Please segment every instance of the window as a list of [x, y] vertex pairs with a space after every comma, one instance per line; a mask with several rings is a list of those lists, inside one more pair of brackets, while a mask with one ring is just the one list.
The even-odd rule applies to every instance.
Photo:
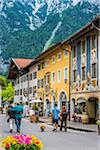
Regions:
[[30, 80], [32, 80], [32, 72], [30, 75]]
[[96, 78], [96, 63], [95, 63], [93, 64], [92, 65], [92, 78]]
[[15, 91], [15, 97], [17, 94], [15, 89]]
[[61, 78], [61, 72], [62, 71], [58, 70], [58, 82], [60, 82]]
[[28, 75], [26, 75], [26, 82], [28, 79]]
[[73, 70], [73, 81], [76, 82], [76, 70]]
[[85, 40], [83, 40], [82, 43], [82, 54], [85, 53], [85, 48], [86, 50], [85, 45]]
[[73, 46], [73, 53], [72, 54], [74, 59], [76, 56], [76, 48], [77, 47]]
[[16, 79], [16, 84], [19, 84], [19, 79], [20, 78]]
[[57, 54], [57, 58], [59, 62], [61, 59], [61, 52]]
[[64, 50], [64, 57], [67, 57], [68, 55], [68, 51], [66, 50]]
[[30, 87], [29, 90], [29, 94], [32, 94], [32, 87]]
[[46, 67], [49, 66], [49, 60], [48, 58], [45, 62], [45, 65]]
[[52, 56], [52, 62], [54, 65], [55, 61], [55, 56]]
[[41, 88], [43, 88], [43, 79], [41, 79]]
[[34, 72], [33, 75], [33, 79], [36, 79], [37, 77], [37, 72]]
[[52, 76], [52, 81], [54, 84], [55, 80], [55, 73], [53, 71]]
[[22, 77], [24, 78], [24, 83], [26, 80], [26, 76]]
[[18, 79], [18, 85], [19, 83], [19, 77]]
[[33, 97], [35, 97], [36, 91], [36, 86], [34, 86], [33, 89]]
[[23, 81], [21, 77], [21, 79], [21, 84]]
[[41, 80], [38, 80], [38, 90], [41, 86], [40, 87], [41, 82], [40, 84]]
[[38, 72], [40, 69], [40, 63], [38, 66]]
[[86, 70], [85, 67], [82, 67], [82, 80], [85, 80], [86, 75], [84, 74], [86, 74]]
[[22, 89], [20, 89], [20, 95], [22, 95]]
[[96, 47], [96, 35], [94, 35], [96, 34], [92, 35], [92, 49], [95, 49]]
[[64, 79], [68, 79], [68, 69], [67, 66], [64, 70]]
[[47, 86], [50, 82], [50, 75], [48, 75], [50, 74], [46, 75], [46, 84]]
[[41, 65], [41, 69], [44, 69], [44, 61]]
[[17, 95], [19, 95], [19, 90], [17, 90]]

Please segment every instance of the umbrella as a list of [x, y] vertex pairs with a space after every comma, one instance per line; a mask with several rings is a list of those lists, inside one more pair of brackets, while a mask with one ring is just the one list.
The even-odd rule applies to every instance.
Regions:
[[29, 103], [40, 103], [43, 102], [39, 99], [31, 99]]

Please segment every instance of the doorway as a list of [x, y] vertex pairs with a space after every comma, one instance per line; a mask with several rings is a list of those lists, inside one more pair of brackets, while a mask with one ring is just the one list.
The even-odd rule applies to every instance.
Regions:
[[89, 122], [90, 123], [92, 124], [93, 122], [93, 124], [96, 123], [98, 116], [98, 99], [94, 97], [92, 97], [88, 99], [88, 107], [86, 108], [88, 108]]
[[58, 106], [61, 111], [62, 105], [66, 105], [68, 111], [68, 103], [66, 93], [63, 91], [62, 91], [59, 96], [59, 102]]

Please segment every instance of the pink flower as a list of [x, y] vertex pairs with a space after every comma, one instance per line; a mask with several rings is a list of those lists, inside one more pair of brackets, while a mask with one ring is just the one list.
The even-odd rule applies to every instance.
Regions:
[[19, 139], [19, 136], [15, 135], [17, 136], [12, 136], [16, 139]]
[[18, 140], [19, 145], [20, 144], [24, 144], [24, 142], [22, 140]]
[[31, 141], [25, 141], [25, 144], [30, 145], [32, 144]]

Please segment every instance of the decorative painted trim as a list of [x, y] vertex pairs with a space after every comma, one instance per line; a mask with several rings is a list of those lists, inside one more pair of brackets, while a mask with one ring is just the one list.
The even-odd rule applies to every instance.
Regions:
[[72, 63], [73, 69], [73, 70], [77, 70], [77, 58], [75, 58], [77, 57], [73, 58], [72, 62], [73, 61]]

